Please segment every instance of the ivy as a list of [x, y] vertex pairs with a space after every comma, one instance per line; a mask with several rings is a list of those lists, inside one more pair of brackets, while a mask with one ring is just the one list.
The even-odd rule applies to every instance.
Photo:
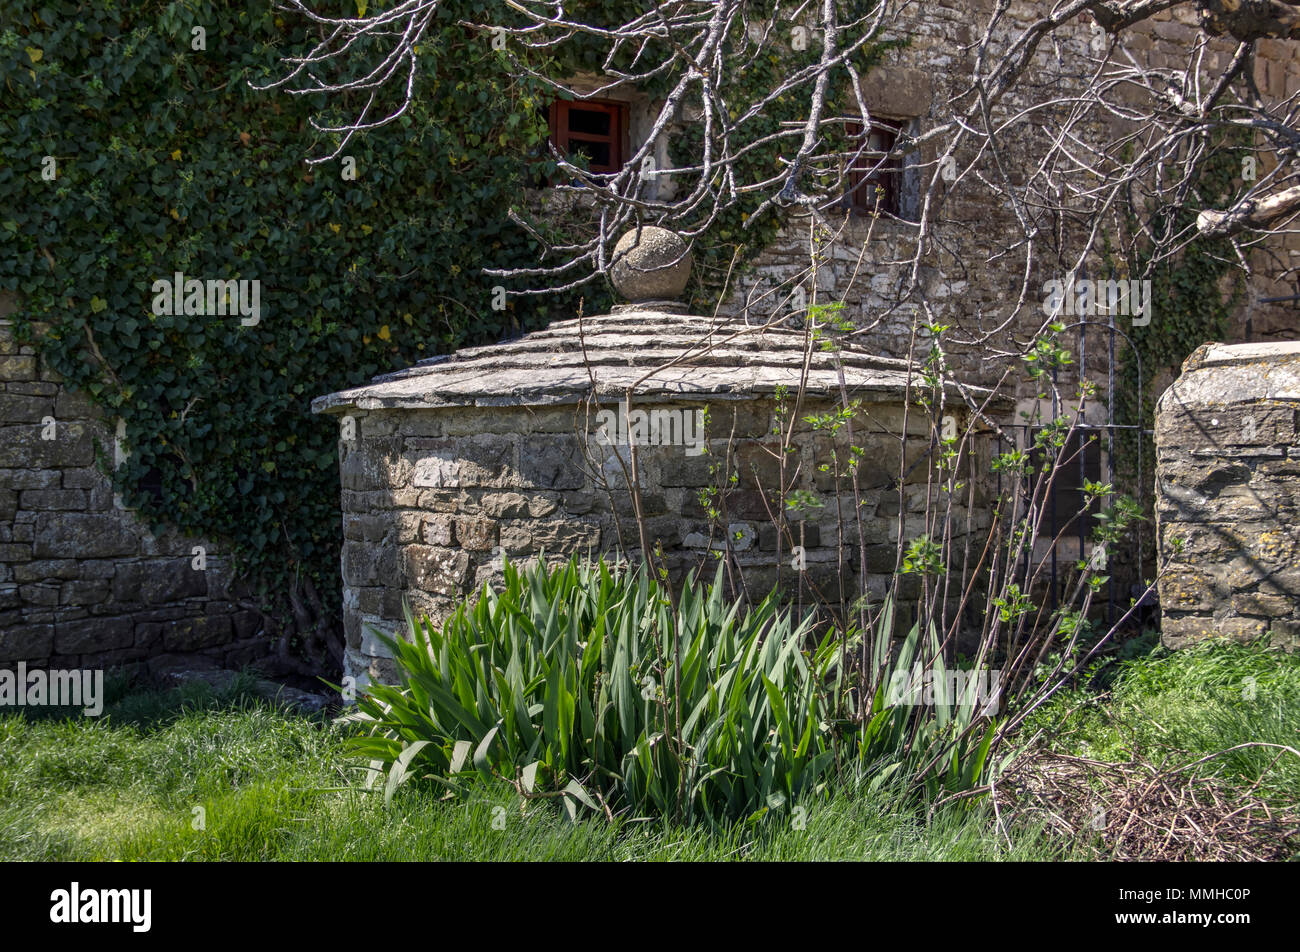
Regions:
[[[286, 594], [309, 577], [329, 612], [337, 608], [340, 533], [336, 422], [310, 414], [311, 398], [465, 344], [490, 342], [577, 312], [577, 295], [513, 299], [505, 311], [493, 312], [487, 269], [536, 261], [540, 250], [506, 215], [547, 132], [535, 106], [548, 94], [513, 71], [504, 55], [457, 21], [489, 18], [497, 4], [448, 1], [422, 53], [416, 102], [399, 123], [348, 146], [357, 176], [348, 179], [342, 160], [309, 167], [303, 160], [331, 148], [307, 122], [332, 108], [316, 96], [292, 97], [249, 88], [280, 76], [282, 51], [305, 49], [314, 34], [257, 3], [219, 0], [96, 2], [19, 0], [0, 36], [0, 81], [9, 100], [26, 106], [0, 113], [0, 289], [18, 294], [18, 334], [35, 343], [50, 366], [124, 424], [128, 459], [114, 474], [117, 491], [155, 530], [165, 525], [220, 539], [262, 603], [288, 618]], [[189, 278], [260, 281], [261, 320], [249, 327], [238, 315], [154, 314], [152, 284], [177, 272]], [[588, 311], [607, 302], [588, 290]], [[194, 49], [194, 27], [204, 30], [203, 49]]]

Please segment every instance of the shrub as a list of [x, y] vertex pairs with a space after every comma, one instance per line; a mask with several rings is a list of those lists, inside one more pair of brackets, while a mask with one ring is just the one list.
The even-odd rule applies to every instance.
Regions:
[[366, 732], [349, 740], [354, 750], [371, 758], [371, 783], [386, 775], [386, 797], [411, 778], [440, 784], [459, 795], [481, 781], [505, 780], [525, 798], [555, 798], [573, 815], [581, 808], [713, 823], [751, 818], [791, 807], [797, 797], [823, 792], [838, 758], [828, 714], [838, 646], [830, 635], [809, 647], [810, 625], [794, 622], [773, 595], [747, 610], [724, 599], [720, 572], [711, 586], [689, 578], [676, 603], [644, 567], [639, 571], [575, 561], [554, 568], [506, 566], [502, 590], [485, 587], [475, 605], [462, 604], [439, 630], [426, 619], [410, 620], [411, 641], [387, 639], [406, 682], [400, 686], [374, 685], [348, 718], [366, 724]]

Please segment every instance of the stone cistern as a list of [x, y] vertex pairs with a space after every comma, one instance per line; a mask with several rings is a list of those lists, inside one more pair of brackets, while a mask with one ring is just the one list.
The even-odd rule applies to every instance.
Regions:
[[[467, 348], [314, 400], [313, 411], [341, 417], [340, 453], [344, 542], [342, 564], [348, 676], [393, 679], [388, 652], [372, 632], [404, 629], [403, 602], [439, 623], [461, 599], [501, 573], [502, 559], [618, 551], [635, 561], [642, 548], [625, 474], [634, 446], [647, 540], [674, 574], [704, 563], [712, 550], [727, 548], [752, 587], [767, 588], [793, 573], [792, 546], [801, 546], [798, 569], [821, 593], [883, 592], [893, 571], [898, 533], [922, 532], [926, 467], [911, 465], [931, 450], [929, 421], [915, 409], [905, 415], [906, 394], [920, 379], [907, 362], [819, 348], [801, 326], [750, 327], [740, 320], [691, 315], [676, 301], [689, 279], [691, 259], [683, 239], [664, 229], [645, 227], [619, 240], [609, 277], [627, 302], [608, 314], [564, 321], [504, 343]], [[841, 538], [836, 507], [855, 506], [848, 482], [820, 469], [836, 446], [847, 460], [845, 437], [797, 425], [782, 467], [778, 421], [804, 417], [836, 407], [844, 391], [863, 404], [855, 419], [855, 444], [865, 449], [859, 485], [867, 543], [865, 578], [858, 578], [857, 527], [851, 518]], [[821, 504], [793, 514], [790, 533], [778, 541], [776, 485], [784, 478], [786, 490], [814, 494]], [[904, 450], [911, 473], [898, 486]], [[954, 387], [948, 401], [960, 414], [962, 401]]]

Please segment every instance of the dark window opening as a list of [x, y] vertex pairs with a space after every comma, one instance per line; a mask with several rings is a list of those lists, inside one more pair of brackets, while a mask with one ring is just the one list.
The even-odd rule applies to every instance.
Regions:
[[586, 101], [558, 101], [551, 104], [549, 112], [550, 139], [555, 148], [573, 161], [582, 156], [589, 170], [596, 173], [613, 174], [623, 167], [627, 149], [628, 107], [626, 103], [604, 100]]
[[901, 170], [894, 159], [887, 157], [896, 144], [899, 129], [875, 120], [864, 138], [862, 123], [845, 123], [850, 154], [862, 150], [851, 162], [847, 177], [848, 191], [845, 205], [856, 213], [900, 216]]
[[[185, 463], [181, 457], [173, 453], [161, 453], [157, 465], [150, 465], [138, 478], [137, 482], [123, 494], [134, 508], [149, 499], [156, 505], [164, 502], [166, 495], [167, 473], [184, 472]], [[186, 497], [190, 495], [192, 487], [187, 480], [172, 481], [177, 493]], [[133, 487], [136, 498], [131, 499]]]
[[569, 103], [568, 114], [568, 129], [571, 134], [577, 134], [601, 137], [610, 137], [612, 133], [613, 117], [609, 111], [576, 107]]
[[[1061, 453], [1062, 462], [1054, 476], [1049, 493], [1043, 504], [1043, 516], [1038, 534], [1039, 538], [1053, 538], [1068, 525], [1064, 538], [1077, 538], [1081, 529], [1085, 539], [1090, 541], [1096, 524], [1096, 515], [1100, 507], [1100, 500], [1096, 501], [1080, 519], [1073, 519], [1084, 507], [1083, 484], [1085, 480], [1093, 482], [1101, 482], [1101, 440], [1097, 431], [1081, 428], [1076, 430]], [[1031, 454], [1035, 464], [1034, 474], [1041, 472], [1040, 467], [1054, 456], [1053, 450], [1035, 448]]]

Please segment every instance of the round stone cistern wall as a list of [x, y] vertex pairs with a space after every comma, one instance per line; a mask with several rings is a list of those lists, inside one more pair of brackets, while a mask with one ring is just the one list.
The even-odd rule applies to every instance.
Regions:
[[[679, 290], [689, 262], [679, 238], [664, 231], [638, 256], [639, 244], [613, 269], [617, 288], [634, 302], [608, 315], [562, 322], [505, 344], [466, 349], [316, 400], [312, 409], [339, 417], [344, 541], [342, 563], [348, 676], [394, 679], [387, 651], [373, 633], [404, 630], [403, 603], [439, 622], [465, 597], [501, 573], [502, 560], [618, 552], [636, 562], [642, 546], [626, 478], [634, 448], [647, 541], [674, 577], [715, 562], [717, 551], [728, 550], [751, 595], [763, 595], [778, 581], [833, 600], [883, 594], [893, 572], [900, 528], [909, 538], [924, 531], [927, 467], [919, 464], [930, 450], [929, 420], [915, 407], [907, 415], [907, 474], [901, 487], [905, 393], [921, 381], [903, 362], [848, 353], [807, 355], [803, 329], [757, 328], [681, 313], [660, 295]], [[852, 487], [823, 468], [835, 448], [842, 463], [849, 456], [846, 430], [833, 437], [800, 422], [782, 464], [777, 421], [828, 412], [841, 392], [841, 368], [846, 388], [865, 408], [855, 416], [855, 444], [865, 449], [859, 480], [867, 559], [865, 579], [859, 577]], [[791, 513], [788, 536], [777, 539], [780, 486], [815, 495], [819, 503]]]

